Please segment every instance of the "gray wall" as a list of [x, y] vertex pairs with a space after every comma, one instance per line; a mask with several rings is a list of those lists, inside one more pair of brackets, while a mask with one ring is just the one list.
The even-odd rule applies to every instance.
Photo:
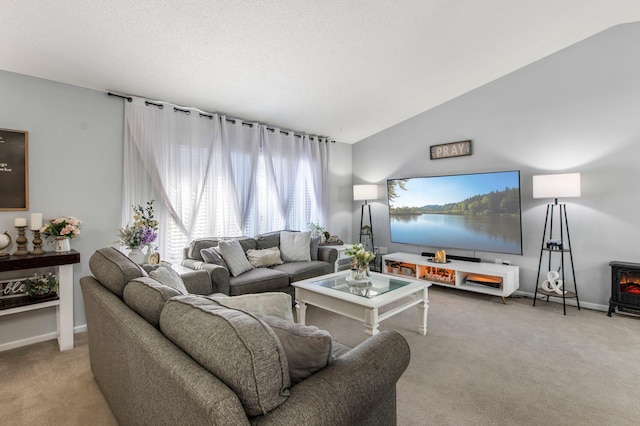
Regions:
[[[79, 327], [86, 323], [78, 278], [89, 273], [88, 258], [95, 249], [105, 246], [116, 239], [115, 231], [120, 225], [123, 116], [121, 102], [103, 93], [27, 76], [0, 71], [0, 91], [2, 98], [0, 105], [0, 128], [29, 131], [29, 211], [0, 211], [0, 232], [8, 231], [14, 240], [18, 236], [12, 221], [17, 217], [29, 217], [30, 212], [42, 212], [46, 219], [61, 215], [73, 215], [84, 221], [80, 237], [71, 241], [71, 247], [81, 253], [81, 263], [74, 266], [74, 324]], [[0, 350], [23, 341], [27, 342], [56, 331], [55, 307], [0, 317]], [[37, 271], [30, 270], [18, 275], [27, 276]], [[45, 250], [52, 250], [50, 243], [46, 243]], [[15, 242], [10, 251], [16, 251]], [[8, 279], [4, 273], [0, 279]], [[32, 236], [28, 231], [28, 237], [31, 242]]]
[[[565, 172], [580, 172], [582, 177], [582, 198], [566, 199], [579, 291], [583, 305], [595, 308], [608, 304], [610, 279], [608, 262], [612, 260], [640, 261], [640, 232], [638, 179], [640, 167], [640, 50], [636, 47], [640, 36], [640, 23], [615, 27], [357, 143], [353, 149], [353, 183], [380, 183], [381, 199], [372, 203], [376, 246], [389, 247], [389, 252], [400, 251], [418, 253], [430, 248], [390, 243], [385, 179], [393, 178], [518, 169], [521, 173], [523, 256], [475, 252], [482, 260], [507, 259], [520, 267], [520, 291], [534, 293], [547, 200], [532, 199], [532, 175]], [[473, 139], [473, 156], [429, 161], [429, 145]], [[353, 204], [353, 230], [359, 227], [359, 202]], [[462, 250], [449, 250], [453, 254], [474, 255]], [[468, 64], [469, 72], [473, 72], [473, 64]]]

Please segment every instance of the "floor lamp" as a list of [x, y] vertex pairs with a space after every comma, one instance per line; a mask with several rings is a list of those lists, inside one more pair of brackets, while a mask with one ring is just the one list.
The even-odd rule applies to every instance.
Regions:
[[[545, 295], [549, 301], [549, 297], [562, 297], [564, 314], [566, 315], [566, 298], [575, 298], [579, 310], [580, 308], [576, 279], [566, 209], [566, 205], [558, 202], [558, 198], [581, 196], [580, 173], [570, 173], [569, 174], [533, 175], [533, 198], [553, 198], [554, 202], [548, 204], [542, 240], [536, 287], [533, 304], [535, 306], [538, 293]], [[574, 290], [573, 292], [566, 290], [565, 272], [565, 254], [569, 255]], [[543, 259], [548, 254], [547, 274], [545, 279], [539, 286]], [[560, 267], [558, 271], [552, 270], [552, 259], [557, 253], [560, 257]], [[554, 233], [554, 225], [557, 225]]]
[[359, 242], [365, 244], [366, 242], [363, 243], [363, 234], [362, 230], [365, 212], [365, 206], [368, 211], [371, 242], [371, 248], [365, 246], [365, 249], [372, 251], [374, 250], [373, 230], [372, 226], [371, 209], [368, 200], [374, 200], [378, 198], [378, 190], [377, 185], [353, 185], [354, 201], [364, 201], [364, 203], [361, 207], [360, 230], [360, 238]]

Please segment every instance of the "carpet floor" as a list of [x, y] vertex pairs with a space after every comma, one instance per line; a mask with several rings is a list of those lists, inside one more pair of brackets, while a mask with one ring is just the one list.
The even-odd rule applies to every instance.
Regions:
[[[640, 372], [640, 318], [618, 314], [609, 319], [606, 313], [568, 307], [566, 317], [562, 313], [562, 305], [540, 302], [533, 308], [531, 299], [510, 298], [504, 306], [498, 298], [432, 286], [429, 293], [428, 331], [426, 337], [417, 334], [418, 318], [417, 309], [408, 310], [381, 323], [380, 329], [394, 329], [408, 340], [411, 350], [411, 362], [398, 384], [398, 425], [636, 425], [640, 423], [640, 404], [637, 397]], [[79, 334], [74, 350], [59, 352], [55, 340], [0, 353], [0, 423], [4, 425], [113, 425], [117, 424], [91, 374], [86, 335]], [[353, 347], [366, 339], [363, 325], [353, 320], [312, 307], [307, 308], [307, 323], [328, 330], [337, 340]]]

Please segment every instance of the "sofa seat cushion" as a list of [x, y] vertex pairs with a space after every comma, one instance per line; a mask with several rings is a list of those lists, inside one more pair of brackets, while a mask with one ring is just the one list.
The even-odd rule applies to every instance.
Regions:
[[275, 291], [281, 291], [289, 286], [289, 276], [284, 272], [275, 270], [272, 268], [255, 268], [244, 273], [236, 277], [231, 277], [229, 281], [229, 295], [234, 296], [251, 293], [259, 293]]
[[143, 269], [124, 254], [118, 250], [112, 247], [108, 247], [97, 250], [91, 257], [89, 261], [89, 267], [94, 277], [105, 287], [120, 298], [122, 298], [125, 286], [133, 279], [149, 275]]
[[294, 282], [334, 272], [334, 265], [321, 261], [312, 261], [308, 262], [287, 262], [281, 265], [274, 266], [270, 269], [284, 273], [289, 276], [290, 282]]
[[289, 395], [290, 381], [286, 355], [274, 331], [255, 315], [239, 310], [226, 308], [203, 296], [186, 295], [174, 297], [165, 304], [160, 316], [160, 328], [164, 335], [222, 381], [237, 394], [248, 416], [263, 415], [283, 403]]
[[133, 280], [128, 283], [124, 289], [123, 294], [123, 299], [126, 305], [155, 327], [159, 329], [159, 322], [160, 314], [166, 302], [173, 297], [181, 294], [177, 289], [163, 284], [152, 278], [148, 277], [141, 277]]

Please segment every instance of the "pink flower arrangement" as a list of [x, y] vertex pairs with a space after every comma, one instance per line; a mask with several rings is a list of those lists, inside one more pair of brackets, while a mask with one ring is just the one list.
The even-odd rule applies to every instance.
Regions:
[[76, 238], [76, 236], [80, 234], [80, 226], [82, 221], [72, 216], [61, 217], [50, 219], [48, 223], [40, 229], [40, 233], [48, 237], [67, 237], [71, 239]]

